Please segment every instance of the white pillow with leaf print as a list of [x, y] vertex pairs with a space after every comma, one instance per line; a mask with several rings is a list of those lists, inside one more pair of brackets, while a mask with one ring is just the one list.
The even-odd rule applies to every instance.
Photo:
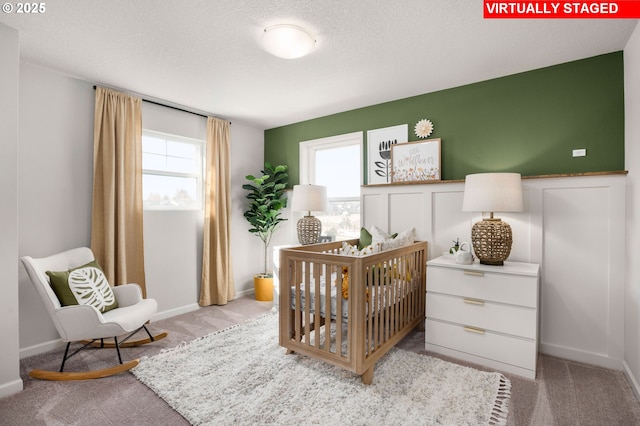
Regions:
[[83, 304], [93, 306], [103, 313], [118, 307], [114, 294], [99, 264], [95, 260], [84, 265], [65, 271], [48, 271], [45, 273], [49, 276], [51, 286], [59, 300], [62, 306], [66, 306]]
[[381, 229], [374, 225], [371, 229], [370, 232], [372, 236], [372, 242], [374, 245], [378, 244], [381, 246], [381, 250], [389, 250], [409, 245], [413, 243], [415, 239], [415, 228], [411, 228], [398, 233], [396, 237], [393, 236], [381, 230]]
[[378, 252], [375, 245], [369, 245], [359, 250], [357, 246], [354, 246], [345, 241], [344, 241], [341, 248], [340, 252], [342, 255], [355, 256], [359, 256], [371, 254]]

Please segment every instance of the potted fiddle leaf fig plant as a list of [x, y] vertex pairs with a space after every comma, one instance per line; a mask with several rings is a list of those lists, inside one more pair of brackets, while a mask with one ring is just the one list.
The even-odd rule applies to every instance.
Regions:
[[273, 276], [268, 269], [268, 251], [272, 236], [277, 229], [280, 223], [287, 219], [281, 217], [282, 210], [288, 204], [284, 193], [288, 183], [288, 167], [284, 165], [272, 166], [269, 162], [265, 162], [264, 168], [261, 172], [261, 176], [246, 175], [246, 179], [251, 182], [243, 184], [242, 188], [248, 191], [246, 198], [248, 202], [247, 210], [244, 212], [244, 216], [251, 225], [249, 232], [260, 238], [264, 246], [264, 272], [254, 275], [254, 286], [257, 300], [264, 301], [273, 301]]

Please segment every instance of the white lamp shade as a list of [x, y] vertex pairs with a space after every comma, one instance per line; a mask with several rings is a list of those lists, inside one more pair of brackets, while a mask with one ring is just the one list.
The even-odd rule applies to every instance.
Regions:
[[294, 185], [292, 197], [292, 210], [295, 211], [311, 212], [312, 211], [323, 212], [327, 210], [328, 201], [327, 196], [327, 189], [325, 186], [313, 185]]
[[519, 212], [523, 211], [523, 203], [521, 177], [520, 173], [480, 173], [466, 176], [462, 211], [495, 212]]
[[303, 28], [294, 25], [284, 24], [265, 29], [262, 38], [262, 45], [265, 50], [275, 56], [286, 59], [295, 59], [309, 54], [315, 45], [315, 40], [313, 36]]

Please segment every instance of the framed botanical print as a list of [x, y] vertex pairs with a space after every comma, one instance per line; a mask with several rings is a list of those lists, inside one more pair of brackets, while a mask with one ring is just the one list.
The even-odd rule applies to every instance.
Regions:
[[393, 146], [408, 142], [408, 124], [394, 126], [367, 131], [368, 175], [367, 184], [384, 184], [391, 183], [391, 150]]

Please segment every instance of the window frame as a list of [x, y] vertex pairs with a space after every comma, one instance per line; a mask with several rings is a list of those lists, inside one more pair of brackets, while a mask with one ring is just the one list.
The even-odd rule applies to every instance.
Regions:
[[[316, 152], [320, 150], [327, 149], [344, 147], [359, 144], [359, 185], [363, 186], [364, 131], [350, 133], [300, 142], [299, 147], [299, 184], [315, 184], [316, 170]], [[358, 195], [353, 197], [329, 197], [327, 202], [342, 202], [357, 201], [360, 205], [360, 210], [362, 213], [362, 191], [360, 190]], [[363, 216], [364, 215], [360, 214], [360, 226], [362, 226]]]
[[[199, 173], [168, 171], [164, 171], [153, 169], [145, 169], [143, 164], [141, 170], [142, 176], [147, 175], [181, 178], [196, 178], [196, 202], [194, 206], [158, 205], [148, 205], [143, 201], [143, 210], [158, 211], [196, 211], [203, 210], [204, 206], [204, 190], [206, 175], [205, 165], [206, 151], [206, 141], [198, 139], [147, 129], [142, 129], [142, 137], [147, 136], [176, 142], [189, 144], [196, 147], [198, 154], [196, 158], [198, 162], [197, 167]], [[144, 155], [144, 143], [142, 143], [142, 155]]]
[[315, 184], [315, 154], [318, 150], [342, 147], [352, 145], [359, 144], [360, 148], [359, 171], [360, 185], [363, 184], [364, 132], [360, 131], [347, 134], [333, 136], [300, 142], [299, 147], [299, 184]]

